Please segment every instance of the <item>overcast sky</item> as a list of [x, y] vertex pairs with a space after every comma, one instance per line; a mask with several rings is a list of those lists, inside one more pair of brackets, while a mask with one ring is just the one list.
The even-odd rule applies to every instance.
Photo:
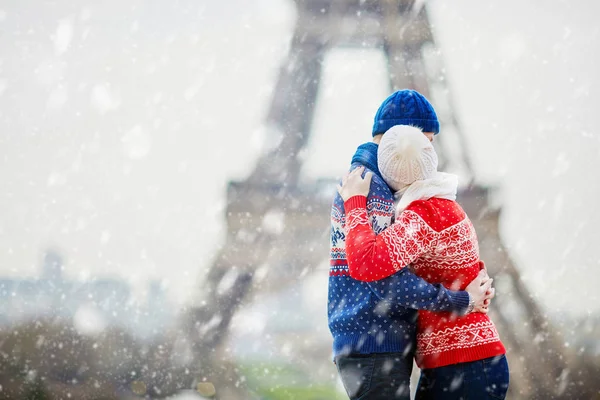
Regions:
[[[140, 287], [149, 279], [163, 279], [175, 300], [185, 302], [223, 239], [225, 186], [228, 179], [241, 179], [252, 169], [263, 138], [261, 128], [280, 64], [285, 56], [294, 20], [292, 0], [216, 1], [43, 1], [24, 0], [0, 3], [0, 181], [4, 187], [0, 195], [0, 275], [37, 276], [44, 248], [59, 247], [67, 259], [65, 274], [78, 280], [99, 276], [123, 277]], [[600, 260], [598, 253], [600, 214], [596, 206], [599, 193], [600, 137], [598, 133], [600, 28], [596, 20], [600, 7], [598, 1], [508, 1], [457, 0], [429, 2], [434, 32], [446, 63], [448, 76], [479, 181], [501, 185], [503, 206], [502, 235], [527, 282], [549, 309], [566, 309], [578, 314], [600, 311], [598, 291]], [[368, 139], [376, 106], [388, 95], [383, 55], [376, 50], [332, 50], [325, 60], [323, 80], [304, 173], [305, 180], [341, 175], [355, 147]]]

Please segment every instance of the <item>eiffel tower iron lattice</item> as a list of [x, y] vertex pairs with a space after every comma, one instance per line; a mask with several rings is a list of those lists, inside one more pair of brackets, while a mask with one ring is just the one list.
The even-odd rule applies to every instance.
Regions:
[[[193, 347], [195, 373], [214, 381], [219, 382], [216, 354], [226, 337], [230, 322], [237, 308], [250, 292], [259, 267], [268, 271], [260, 286], [278, 287], [325, 258], [328, 250], [328, 220], [332, 195], [331, 185], [306, 187], [300, 184], [301, 152], [305, 147], [310, 133], [320, 81], [323, 57], [327, 51], [336, 46], [374, 47], [382, 49], [387, 59], [390, 89], [412, 88], [432, 99], [441, 121], [443, 133], [437, 144], [442, 169], [451, 168], [469, 177], [470, 184], [459, 192], [459, 201], [473, 220], [479, 236], [481, 253], [492, 276], [496, 278], [497, 297], [494, 301], [492, 316], [508, 349], [511, 368], [511, 398], [572, 398], [573, 392], [565, 388], [565, 370], [569, 355], [525, 285], [502, 243], [498, 230], [500, 209], [491, 205], [489, 188], [478, 185], [475, 181], [466, 142], [453, 109], [448, 83], [423, 2], [399, 0], [296, 0], [297, 19], [288, 57], [280, 71], [266, 123], [269, 128], [281, 135], [278, 145], [261, 155], [247, 180], [228, 184], [226, 213], [227, 229], [226, 241], [209, 270], [199, 291], [201, 297], [185, 316], [188, 339]], [[279, 230], [280, 221], [286, 227]]]

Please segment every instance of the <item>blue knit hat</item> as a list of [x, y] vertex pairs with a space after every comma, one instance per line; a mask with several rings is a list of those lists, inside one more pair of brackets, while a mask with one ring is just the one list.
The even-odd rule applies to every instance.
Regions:
[[435, 134], [439, 133], [439, 122], [434, 109], [430, 102], [421, 94], [414, 90], [405, 89], [397, 91], [388, 97], [380, 106], [375, 116], [372, 134], [375, 135], [384, 133], [393, 126], [398, 125], [408, 125], [418, 127], [424, 132], [432, 132]]

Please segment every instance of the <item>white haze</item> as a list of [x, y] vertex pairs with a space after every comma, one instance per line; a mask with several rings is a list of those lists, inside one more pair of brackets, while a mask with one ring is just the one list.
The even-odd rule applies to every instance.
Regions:
[[[228, 1], [68, 1], [46, 2], [23, 0], [0, 3], [0, 180], [3, 186], [0, 196], [0, 274], [12, 276], [38, 276], [42, 252], [49, 246], [60, 248], [67, 258], [65, 274], [78, 280], [101, 275], [121, 277], [140, 287], [150, 279], [163, 278], [172, 297], [180, 303], [188, 301], [225, 235], [223, 212], [226, 180], [242, 178], [251, 170], [263, 140], [261, 127], [281, 63], [286, 53], [294, 18], [292, 0]], [[598, 133], [600, 29], [596, 22], [600, 3], [593, 1], [457, 1], [428, 3], [437, 41], [442, 50], [459, 118], [469, 139], [470, 151], [480, 181], [502, 185], [502, 235], [525, 279], [547, 308], [581, 315], [600, 311], [598, 289], [600, 259], [596, 252], [600, 214], [596, 206], [599, 193], [600, 139]], [[328, 54], [312, 139], [306, 153], [305, 180], [342, 174], [356, 145], [369, 139], [374, 110], [387, 93], [383, 55], [371, 50], [337, 50]]]

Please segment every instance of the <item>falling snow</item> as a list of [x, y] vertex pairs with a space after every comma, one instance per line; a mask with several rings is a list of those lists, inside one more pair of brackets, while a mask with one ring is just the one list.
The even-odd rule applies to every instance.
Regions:
[[[381, 25], [363, 9], [351, 15], [367, 22], [358, 28], [348, 19], [337, 26], [336, 35], [356, 38], [323, 54], [315, 101], [308, 100], [316, 80], [301, 74], [301, 57], [287, 62], [288, 51], [306, 38], [293, 36], [300, 0], [258, 0], [251, 2], [191, 1], [128, 4], [110, 0], [103, 2], [47, 3], [5, 2], [0, 10], [0, 171], [2, 181], [0, 239], [0, 399], [77, 398], [102, 399], [164, 398], [180, 400], [215, 398], [239, 399], [348, 398], [331, 357], [332, 338], [328, 328], [329, 213], [336, 183], [345, 172], [357, 145], [371, 140], [372, 115], [390, 89], [385, 54], [362, 34]], [[533, 398], [534, 384], [519, 384], [519, 377], [537, 373], [527, 369], [528, 349], [544, 349], [541, 365], [554, 376], [535, 375], [548, 386], [535, 395], [565, 399], [577, 392], [596, 398], [600, 392], [596, 377], [600, 367], [600, 299], [597, 288], [600, 262], [596, 252], [599, 186], [594, 174], [600, 167], [600, 138], [596, 124], [600, 95], [598, 74], [600, 34], [596, 19], [600, 3], [491, 1], [417, 2], [408, 14], [413, 20], [426, 7], [437, 49], [427, 43], [422, 53], [440, 118], [455, 117], [466, 142], [457, 141], [457, 130], [443, 129], [433, 144], [453, 155], [467, 153], [475, 176], [461, 176], [461, 182], [489, 187], [489, 208], [471, 218], [499, 215], [477, 227], [482, 253], [496, 254], [505, 247], [515, 267], [513, 272], [503, 259], [487, 260], [490, 270], [498, 270], [492, 313], [501, 311], [523, 348], [509, 348], [508, 357], [514, 379], [510, 399]], [[515, 282], [520, 283], [537, 309], [532, 315], [517, 300]], [[483, 231], [497, 223], [501, 246]], [[398, 37], [413, 38], [410, 25], [398, 28]], [[295, 84], [300, 89], [277, 92], [277, 85]], [[392, 305], [382, 302], [376, 312], [389, 313]], [[465, 170], [449, 161], [448, 170], [462, 174]], [[455, 376], [448, 389], [460, 387], [462, 376]], [[414, 392], [419, 371], [415, 368], [410, 389]]]

